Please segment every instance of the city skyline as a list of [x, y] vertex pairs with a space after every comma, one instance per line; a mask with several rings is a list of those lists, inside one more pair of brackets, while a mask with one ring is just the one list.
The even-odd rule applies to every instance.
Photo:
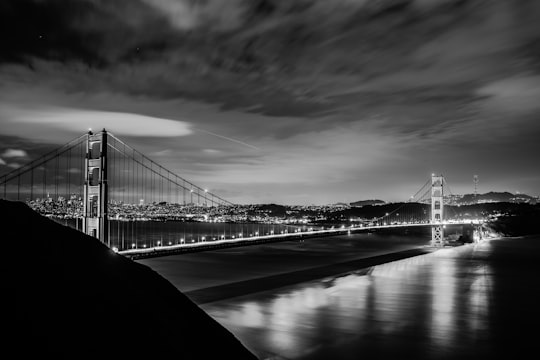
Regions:
[[79, 0], [67, 6], [51, 1], [6, 1], [0, 14], [4, 50], [0, 56], [0, 168], [1, 174], [89, 130], [105, 128], [175, 173], [235, 203], [321, 204], [372, 199], [405, 202], [432, 173], [443, 173], [452, 185], [453, 193], [474, 193], [474, 176], [478, 175], [478, 192], [507, 191], [539, 196], [540, 170], [537, 165], [540, 104], [540, 60], [533, 50], [540, 30], [536, 20], [540, 7], [535, 1], [498, 1], [475, 4], [465, 1], [403, 1], [402, 7], [393, 7], [393, 1], [379, 1], [376, 7], [369, 1], [303, 1], [304, 7], [273, 1], [211, 1], [195, 4], [186, 1], [151, 0], [107, 2]]

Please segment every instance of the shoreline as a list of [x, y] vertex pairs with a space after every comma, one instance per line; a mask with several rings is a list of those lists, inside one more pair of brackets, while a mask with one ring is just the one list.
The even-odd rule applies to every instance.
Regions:
[[184, 294], [197, 304], [202, 305], [214, 302], [274, 289], [282, 287], [332, 276], [336, 276], [354, 271], [366, 270], [374, 266], [435, 252], [439, 248], [423, 247], [419, 247], [390, 253], [352, 260], [279, 274], [252, 279], [245, 280], [188, 291], [184, 291]]

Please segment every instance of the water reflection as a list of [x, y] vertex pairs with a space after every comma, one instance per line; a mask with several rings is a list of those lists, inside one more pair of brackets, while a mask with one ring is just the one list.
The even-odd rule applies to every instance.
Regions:
[[205, 310], [230, 330], [261, 358], [270, 357], [276, 354], [284, 358], [324, 358], [332, 354], [332, 358], [356, 358], [353, 354], [396, 356], [405, 348], [417, 358], [435, 358], [442, 354], [458, 354], [479, 339], [485, 339], [489, 312], [489, 294], [490, 272], [486, 265], [468, 260], [477, 249], [480, 245], [453, 249], [445, 249], [426, 255], [390, 263], [375, 267], [367, 274], [353, 274], [306, 283], [271, 291], [224, 301], [204, 306]]
[[456, 273], [455, 251], [444, 249], [434, 256], [438, 259], [432, 262], [430, 270], [432, 293], [431, 316], [432, 320], [431, 324], [432, 340], [436, 345], [446, 347], [454, 342], [455, 317]]

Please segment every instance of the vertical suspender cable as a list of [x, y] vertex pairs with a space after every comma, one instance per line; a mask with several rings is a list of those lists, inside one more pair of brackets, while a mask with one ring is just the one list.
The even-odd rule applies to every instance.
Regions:
[[17, 199], [19, 202], [20, 198], [20, 183], [21, 175], [18, 175], [17, 178]]
[[30, 201], [34, 200], [33, 199], [33, 186], [34, 174], [34, 168], [31, 169], [30, 178]]
[[57, 201], [58, 199], [58, 181], [59, 161], [59, 157], [58, 155], [55, 159], [55, 197], [54, 201]]
[[71, 188], [70, 184], [71, 178], [70, 180], [71, 170], [71, 155], [72, 149], [70, 149], [68, 153], [67, 162], [67, 197], [69, 201], [71, 198]]

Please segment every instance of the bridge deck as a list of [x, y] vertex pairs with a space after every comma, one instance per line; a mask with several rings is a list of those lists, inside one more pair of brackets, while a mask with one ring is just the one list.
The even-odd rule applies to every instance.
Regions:
[[[154, 247], [133, 249], [118, 251], [118, 253], [134, 259], [171, 255], [192, 252], [213, 250], [225, 248], [254, 245], [264, 243], [327, 236], [343, 235], [357, 232], [384, 229], [430, 226], [435, 225], [431, 223], [404, 223], [400, 224], [393, 224], [374, 226], [357, 226], [345, 227], [297, 232], [246, 237], [224, 239], [172, 245], [166, 245]], [[479, 225], [484, 222], [478, 220], [454, 222], [448, 221], [435, 224], [437, 225]]]

